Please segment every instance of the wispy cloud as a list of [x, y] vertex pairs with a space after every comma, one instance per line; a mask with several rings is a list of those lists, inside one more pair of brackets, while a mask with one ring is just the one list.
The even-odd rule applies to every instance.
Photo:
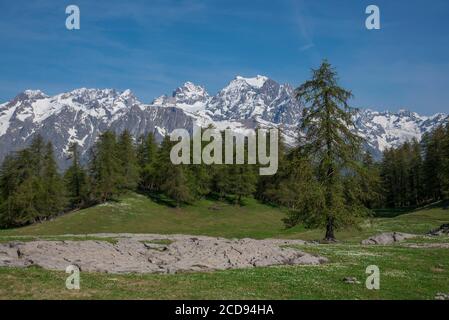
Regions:
[[308, 50], [316, 46], [312, 43], [308, 43], [310, 44], [306, 44], [300, 47], [300, 51], [303, 52]]
[[294, 16], [294, 20], [298, 28], [300, 41], [305, 44], [301, 45], [300, 51], [305, 51], [314, 47], [314, 43], [309, 24], [307, 20], [307, 8], [305, 2], [302, 0], [292, 0], [291, 2], [292, 12]]

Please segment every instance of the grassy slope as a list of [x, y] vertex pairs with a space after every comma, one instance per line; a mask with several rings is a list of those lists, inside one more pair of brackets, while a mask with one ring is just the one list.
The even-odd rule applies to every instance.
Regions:
[[[109, 203], [65, 215], [54, 220], [22, 228], [11, 230], [0, 230], [0, 236], [27, 236], [98, 233], [106, 232], [117, 233], [134, 233], [185, 234], [218, 236], [232, 238], [267, 238], [272, 237], [310, 239], [315, 240], [322, 238], [323, 230], [307, 230], [300, 226], [286, 230], [281, 220], [286, 214], [277, 208], [261, 204], [252, 199], [248, 199], [245, 206], [240, 207], [221, 202], [215, 202], [208, 200], [200, 201], [194, 205], [176, 209], [156, 203], [141, 195], [131, 194], [114, 203]], [[339, 231], [336, 236], [341, 240], [357, 242], [375, 233], [389, 231], [398, 231], [414, 233], [424, 233], [429, 230], [449, 221], [449, 211], [441, 208], [435, 208], [402, 215], [392, 218], [368, 218], [360, 228]]]
[[176, 233], [230, 237], [245, 237], [264, 238], [274, 236], [283, 232], [282, 218], [284, 214], [278, 209], [263, 205], [249, 198], [247, 206], [240, 207], [224, 203], [218, 203], [208, 200], [200, 201], [194, 205], [181, 208], [173, 208], [151, 201], [147, 197], [136, 194], [132, 194], [115, 203], [109, 203], [66, 215], [51, 221], [14, 230], [0, 230], [0, 235], [49, 235], [99, 233], [105, 232], [120, 233], [151, 233], [172, 234]]
[[[449, 249], [410, 249], [398, 245], [365, 247], [357, 244], [359, 240], [375, 233], [386, 231], [399, 231], [421, 233], [449, 221], [449, 210], [434, 208], [390, 218], [367, 219], [359, 230], [354, 229], [341, 231], [338, 236], [344, 243], [333, 245], [305, 246], [300, 249], [329, 257], [332, 263], [322, 266], [289, 266], [222, 271], [207, 273], [190, 273], [171, 275], [117, 275], [81, 273], [81, 291], [74, 292], [65, 289], [66, 273], [49, 271], [37, 268], [20, 269], [0, 268], [0, 298], [71, 298], [198, 299], [415, 299], [433, 299], [437, 292], [449, 292]], [[251, 237], [255, 238], [280, 237], [311, 239], [321, 239], [322, 230], [305, 230], [301, 227], [285, 230], [280, 219], [285, 215], [277, 209], [248, 200], [248, 205], [242, 208], [219, 203], [220, 210], [212, 210], [218, 204], [207, 200], [182, 209], [172, 209], [155, 203], [140, 195], [129, 195], [120, 202], [96, 207], [70, 214], [52, 221], [15, 230], [0, 230], [0, 242], [23, 236], [27, 240], [40, 236], [47, 240], [65, 237], [48, 237], [54, 235], [108, 232], [159, 233], [179, 233], [234, 237]], [[365, 289], [364, 283], [366, 267], [373, 264], [378, 265], [381, 271], [381, 291], [372, 291]], [[356, 276], [362, 284], [349, 285], [342, 282], [342, 277]], [[447, 236], [431, 240], [418, 239], [411, 242], [449, 242]]]

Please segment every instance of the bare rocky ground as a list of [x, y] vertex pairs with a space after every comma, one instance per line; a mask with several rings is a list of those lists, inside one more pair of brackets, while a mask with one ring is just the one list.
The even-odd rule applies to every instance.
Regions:
[[[398, 243], [408, 239], [412, 239], [414, 238], [421, 237], [424, 235], [419, 235], [411, 234], [396, 232], [389, 232], [376, 235], [362, 241], [362, 245], [388, 245]], [[411, 248], [438, 248], [449, 249], [449, 243], [407, 243], [402, 245]], [[440, 227], [436, 229], [429, 231], [425, 236], [431, 238], [436, 236], [449, 235], [449, 224], [445, 224]]]
[[[97, 238], [105, 238], [105, 240], [94, 240], [46, 241], [40, 240], [25, 242], [18, 241], [0, 244], [0, 266], [19, 267], [25, 267], [35, 265], [52, 270], [65, 270], [68, 265], [76, 265], [83, 271], [113, 273], [173, 273], [187, 271], [202, 271], [219, 270], [279, 265], [317, 265], [327, 262], [326, 258], [309, 254], [286, 246], [306, 243], [300, 240], [285, 240], [267, 239], [263, 240], [245, 239], [234, 240], [201, 236], [173, 235], [104, 234], [87, 235]], [[118, 241], [111, 242], [110, 237]]]

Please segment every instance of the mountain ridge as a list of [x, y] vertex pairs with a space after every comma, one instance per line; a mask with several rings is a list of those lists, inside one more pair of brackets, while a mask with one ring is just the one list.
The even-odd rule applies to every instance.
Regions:
[[[121, 92], [114, 89], [95, 89], [81, 88], [51, 96], [39, 90], [25, 90], [10, 101], [0, 105], [0, 161], [8, 153], [23, 148], [37, 133], [54, 143], [58, 163], [63, 170], [68, 165], [67, 156], [68, 145], [72, 142], [79, 142], [84, 159], [100, 133], [106, 130], [121, 131], [128, 129], [134, 136], [154, 132], [158, 140], [175, 129], [185, 128], [191, 131], [194, 124], [204, 126], [213, 125], [221, 130], [230, 128], [238, 132], [259, 127], [277, 127], [282, 129], [286, 143], [291, 145], [295, 143], [298, 125], [301, 118], [302, 108], [294, 97], [294, 88], [288, 84], [280, 84], [269, 78], [261, 75], [251, 78], [237, 76], [215, 95], [210, 95], [205, 88], [188, 81], [174, 90], [171, 96], [163, 95], [146, 104], [141, 102], [129, 89]], [[378, 159], [385, 148], [393, 147], [413, 138], [421, 139], [422, 135], [448, 120], [448, 115], [440, 113], [430, 116], [422, 116], [415, 112], [404, 110], [396, 112], [361, 109], [354, 117], [355, 131], [367, 140], [365, 146]]]

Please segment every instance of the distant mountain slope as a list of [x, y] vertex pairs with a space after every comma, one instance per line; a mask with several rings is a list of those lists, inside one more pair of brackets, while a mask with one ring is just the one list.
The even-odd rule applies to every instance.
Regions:
[[[210, 96], [204, 88], [188, 82], [175, 90], [171, 96], [161, 96], [149, 104], [141, 103], [129, 90], [118, 92], [112, 89], [79, 89], [51, 97], [38, 90], [28, 90], [20, 94], [10, 101], [0, 105], [0, 161], [9, 152], [22, 148], [38, 133], [54, 143], [59, 164], [64, 169], [67, 165], [66, 154], [69, 144], [75, 141], [80, 144], [84, 158], [100, 133], [109, 129], [119, 132], [127, 129], [135, 136], [149, 132], [154, 132], [159, 140], [176, 128], [184, 128], [191, 130], [194, 124], [205, 126], [211, 124], [221, 129], [230, 128], [237, 131], [250, 128], [275, 126], [281, 128], [287, 143], [293, 144], [298, 123], [301, 117], [301, 107], [293, 97], [293, 88], [289, 84], [282, 85], [264, 76], [249, 78], [238, 76], [214, 96]], [[368, 148], [377, 158], [386, 147], [396, 146], [405, 141], [414, 138], [420, 139], [424, 133], [448, 120], [448, 115], [439, 114], [429, 117], [421, 116], [410, 111], [402, 110], [396, 113], [362, 110], [354, 117], [357, 132], [366, 138]]]

